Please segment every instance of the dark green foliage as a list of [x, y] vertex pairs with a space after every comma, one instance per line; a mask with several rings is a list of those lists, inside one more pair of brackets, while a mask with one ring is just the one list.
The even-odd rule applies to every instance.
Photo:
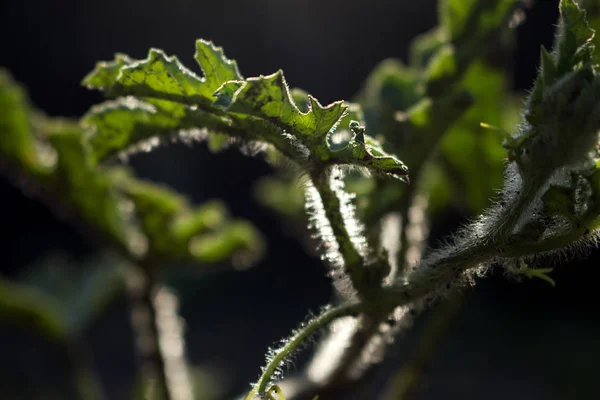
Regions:
[[[173, 134], [179, 131], [197, 127], [206, 128], [205, 135], [224, 134], [240, 140], [266, 142], [302, 167], [313, 168], [319, 165], [349, 164], [364, 167], [375, 173], [387, 174], [402, 178], [407, 175], [407, 169], [400, 160], [384, 152], [377, 142], [372, 139], [363, 144], [351, 139], [342, 149], [332, 149], [327, 138], [348, 111], [348, 106], [340, 101], [324, 107], [313, 97], [299, 94], [304, 110], [300, 110], [294, 101], [281, 71], [265, 76], [243, 80], [234, 61], [225, 58], [221, 49], [206, 41], [198, 40], [196, 58], [206, 77], [200, 78], [180, 64], [176, 57], [167, 57], [162, 51], [151, 49], [147, 59], [134, 62], [119, 55], [114, 62], [99, 63], [94, 71], [83, 80], [88, 87], [104, 90], [109, 96], [137, 96], [139, 100], [128, 98], [103, 105], [92, 110], [83, 121], [96, 131], [89, 142], [99, 159], [114, 150], [120, 150], [148, 138], [151, 126], [159, 126], [158, 134]], [[115, 131], [115, 126], [125, 126], [125, 131]], [[105, 148], [107, 142], [113, 143], [110, 149]]]
[[[60, 194], [60, 203], [55, 206], [82, 219], [92, 231], [111, 241], [131, 259], [157, 257], [161, 259], [194, 260], [205, 262], [221, 262], [233, 257], [244, 263], [248, 263], [261, 253], [262, 245], [257, 232], [246, 222], [229, 220], [221, 204], [213, 202], [195, 211], [184, 198], [168, 189], [138, 180], [129, 172], [119, 167], [102, 167], [97, 165], [99, 153], [93, 149], [102, 148], [101, 154], [111, 148], [124, 149], [128, 143], [110, 142], [106, 136], [115, 131], [115, 127], [123, 127], [117, 132], [122, 136], [139, 132], [140, 125], [131, 119], [143, 120], [148, 133], [154, 126], [160, 126], [160, 118], [151, 112], [143, 114], [143, 108], [136, 104], [123, 113], [121, 107], [125, 102], [111, 103], [84, 118], [83, 127], [96, 122], [97, 130], [92, 134], [71, 121], [38, 117], [30, 112], [27, 100], [15, 83], [4, 72], [0, 95], [0, 100], [11, 113], [2, 113], [2, 151], [8, 154], [11, 165], [23, 168], [25, 173], [36, 179], [40, 190], [50, 197]], [[96, 78], [100, 81], [109, 75], [110, 69]], [[172, 103], [162, 102], [173, 111]], [[98, 131], [102, 132], [104, 141], [99, 140]]]
[[[206, 141], [213, 152], [235, 143], [251, 155], [262, 153], [273, 166], [293, 165], [283, 174], [261, 180], [256, 189], [261, 201], [305, 227], [305, 207], [336, 282], [340, 305], [328, 308], [301, 327], [277, 349], [270, 351], [264, 371], [246, 399], [283, 398], [281, 388], [272, 381], [282, 362], [312, 335], [338, 318], [349, 317], [365, 322], [347, 335], [359, 348], [344, 348], [344, 357], [332, 369], [331, 382], [343, 379], [351, 366], [370, 367], [362, 355], [370, 339], [392, 330], [387, 323], [467, 280], [470, 269], [480, 271], [491, 262], [502, 264], [509, 273], [540, 278], [554, 285], [550, 268], [529, 267], [529, 258], [596, 240], [600, 219], [600, 156], [598, 132], [600, 127], [600, 84], [593, 26], [598, 26], [598, 8], [592, 9], [589, 25], [584, 12], [573, 0], [560, 1], [560, 25], [552, 53], [542, 49], [539, 75], [518, 120], [518, 99], [508, 92], [505, 67], [492, 59], [491, 49], [510, 47], [510, 24], [517, 0], [440, 0], [439, 26], [413, 41], [409, 64], [387, 59], [375, 68], [353, 102], [340, 100], [325, 106], [301, 89], [290, 89], [281, 70], [267, 76], [244, 78], [233, 61], [209, 41], [197, 40], [195, 57], [203, 76], [183, 66], [176, 57], [154, 48], [140, 61], [118, 53], [111, 62], [100, 62], [82, 83], [113, 98], [91, 108], [80, 122], [43, 116], [32, 108], [22, 88], [0, 69], [0, 164], [19, 186], [25, 179], [38, 197], [90, 236], [113, 248], [115, 255], [89, 264], [75, 273], [65, 262], [46, 262], [18, 281], [0, 280], [0, 315], [72, 347], [92, 320], [124, 286], [122, 272], [139, 269], [143, 278], [129, 289], [152, 321], [146, 327], [158, 350], [161, 330], [156, 319], [162, 270], [179, 263], [250, 265], [265, 251], [259, 232], [247, 221], [232, 219], [222, 202], [210, 201], [195, 207], [182, 195], [164, 186], [138, 179], [132, 170], [105, 161], [140, 150], [149, 151], [163, 140]], [[422, 258], [427, 227], [425, 215], [427, 204], [432, 217], [450, 205], [483, 214], [440, 250]], [[149, 381], [157, 382], [156, 398], [172, 396], [166, 362], [157, 350], [155, 377], [141, 376], [140, 397]], [[394, 223], [396, 233], [385, 232], [382, 226]], [[505, 181], [494, 205], [489, 201]], [[411, 208], [422, 214], [411, 217]]]

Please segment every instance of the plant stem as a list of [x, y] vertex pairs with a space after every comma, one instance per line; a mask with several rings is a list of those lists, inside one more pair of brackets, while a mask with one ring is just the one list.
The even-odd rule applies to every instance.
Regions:
[[498, 256], [495, 252], [495, 247], [491, 241], [482, 240], [480, 244], [466, 247], [457, 246], [445, 252], [435, 253], [423, 260], [405, 280], [391, 287], [382, 290], [379, 299], [375, 302], [381, 307], [392, 307], [404, 305], [423, 298], [429, 295], [435, 295], [436, 292], [452, 282], [465, 271]]
[[156, 270], [150, 265], [135, 269], [131, 268], [126, 279], [129, 290], [131, 303], [131, 322], [135, 334], [137, 354], [142, 374], [142, 383], [144, 398], [152, 397], [162, 400], [175, 400], [172, 396], [172, 392], [166, 370], [166, 364], [160, 343], [160, 331], [157, 318], [158, 311], [156, 307], [155, 297], [159, 288], [159, 284], [156, 275]]
[[362, 299], [369, 299], [367, 293], [371, 290], [371, 286], [367, 276], [367, 272], [362, 258], [353, 243], [350, 235], [346, 226], [344, 215], [341, 214], [342, 206], [339, 197], [330, 184], [331, 174], [325, 171], [317, 171], [311, 174], [312, 181], [321, 199], [325, 215], [330, 225], [339, 248], [339, 252], [342, 259], [345, 272], [348, 274], [354, 288]]
[[338, 365], [333, 371], [330, 376], [326, 378], [328, 382], [341, 382], [346, 381], [349, 377], [349, 372], [356, 366], [364, 352], [366, 347], [375, 334], [379, 331], [381, 323], [388, 316], [389, 312], [381, 312], [377, 313], [361, 313], [358, 319], [358, 326], [351, 338], [348, 346], [342, 355], [339, 361], [337, 361]]
[[[373, 335], [385, 316], [392, 312], [397, 306], [405, 306], [428, 296], [433, 296], [438, 290], [451, 283], [466, 270], [476, 266], [496, 256], [495, 247], [492, 241], [483, 239], [475, 244], [468, 246], [455, 246], [451, 250], [435, 253], [425, 259], [414, 269], [412, 273], [402, 279], [402, 283], [397, 282], [393, 286], [381, 289], [372, 302], [373, 306], [362, 310], [363, 315], [373, 316], [375, 320], [358, 329], [351, 341], [356, 344], [369, 342], [362, 337]], [[352, 359], [344, 355], [344, 361], [327, 381], [326, 388], [330, 386], [340, 386], [343, 381], [348, 379], [345, 374], [360, 355], [365, 346], [359, 346], [349, 351]]]
[[401, 208], [401, 221], [402, 225], [401, 232], [401, 241], [400, 248], [397, 255], [397, 268], [390, 276], [390, 280], [393, 281], [405, 275], [410, 267], [419, 262], [422, 256], [428, 236], [429, 230], [426, 214], [428, 200], [423, 196], [412, 193], [407, 193], [411, 201], [403, 201], [407, 204]]
[[[358, 318], [359, 324], [353, 333], [346, 350], [340, 360], [336, 360], [337, 367], [323, 381], [327, 382], [325, 386], [341, 386], [351, 378], [349, 374], [358, 367], [369, 368], [377, 361], [370, 358], [363, 359], [367, 346], [380, 331], [382, 325], [389, 317], [394, 309], [382, 308], [375, 313], [361, 313]], [[422, 253], [427, 229], [424, 222], [424, 210], [428, 202], [419, 196], [413, 197], [412, 206], [406, 208], [402, 214], [401, 245], [405, 250], [401, 255], [397, 256], [398, 264], [391, 270], [390, 275], [386, 280], [392, 282], [399, 276], [403, 276], [408, 266], [407, 254], [415, 254], [414, 262], [418, 262]], [[378, 346], [386, 346], [385, 339]], [[418, 235], [416, 230], [420, 230]]]
[[451, 321], [459, 310], [462, 304], [462, 297], [455, 292], [451, 297], [441, 304], [437, 310], [435, 310], [423, 330], [420, 334], [412, 355], [408, 361], [393, 376], [390, 383], [381, 397], [381, 400], [405, 400], [417, 384], [423, 372], [424, 367], [433, 357], [436, 346], [441, 339]]
[[264, 369], [262, 374], [252, 390], [246, 398], [247, 400], [251, 400], [257, 395], [265, 396], [271, 378], [286, 357], [288, 356], [309, 337], [335, 320], [339, 318], [360, 312], [363, 308], [363, 304], [353, 303], [330, 309], [324, 312], [297, 331], [293, 335], [284, 346], [277, 350], [272, 358]]
[[399, 249], [396, 255], [396, 263], [397, 267], [394, 276], [390, 276], [391, 280], [394, 280], [405, 275], [407, 267], [406, 255], [408, 250], [409, 245], [408, 241], [409, 213], [410, 206], [413, 200], [416, 185], [412, 184], [406, 191], [401, 201], [400, 210], [400, 221], [401, 225], [400, 234], [400, 244]]

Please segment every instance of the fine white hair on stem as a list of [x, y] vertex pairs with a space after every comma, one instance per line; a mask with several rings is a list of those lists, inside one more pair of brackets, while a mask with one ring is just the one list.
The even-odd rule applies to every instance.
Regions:
[[344, 185], [344, 173], [341, 167], [337, 166], [332, 168], [330, 175], [330, 186], [338, 198], [340, 203], [340, 212], [343, 218], [344, 224], [353, 245], [363, 259], [369, 258], [369, 251], [365, 234], [365, 226], [360, 222], [356, 216], [356, 208], [354, 202], [355, 194], [346, 192]]
[[339, 249], [339, 245], [336, 240], [330, 223], [325, 214], [324, 206], [318, 191], [310, 180], [306, 181], [305, 196], [305, 206], [309, 219], [309, 223], [308, 227], [314, 232], [313, 237], [320, 241], [320, 250], [323, 252], [322, 259], [329, 263], [334, 270], [343, 268], [343, 261]]

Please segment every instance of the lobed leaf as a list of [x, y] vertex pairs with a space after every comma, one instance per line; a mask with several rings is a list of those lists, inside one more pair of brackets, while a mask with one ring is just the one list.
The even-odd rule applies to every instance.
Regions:
[[237, 62], [226, 58], [222, 48], [215, 46], [212, 42], [200, 39], [196, 41], [196, 49], [195, 58], [205, 75], [205, 86], [211, 95], [223, 84], [230, 81], [242, 81], [243, 78], [238, 69]]
[[183, 66], [175, 56], [168, 56], [160, 49], [150, 49], [148, 56], [145, 60], [134, 61], [126, 56], [117, 55], [114, 62], [97, 64], [96, 69], [83, 80], [83, 84], [90, 88], [105, 90], [109, 96], [128, 96], [156, 98], [186, 104], [200, 105], [210, 108], [214, 100], [213, 93], [224, 83], [231, 80], [239, 80], [243, 79], [238, 70], [236, 62], [226, 58], [221, 48], [216, 47], [210, 42], [199, 39], [196, 43], [196, 51], [195, 58], [206, 75], [203, 79]]
[[110, 88], [114, 83], [119, 75], [122, 67], [130, 65], [138, 61], [122, 53], [116, 53], [113, 61], [102, 61], [97, 63], [93, 71], [90, 72], [82, 81], [82, 85], [83, 85], [91, 89], [99, 89], [101, 90]]
[[324, 107], [313, 97], [308, 94], [309, 106], [307, 112], [301, 112], [292, 99], [282, 71], [279, 71], [271, 75], [247, 79], [240, 89], [235, 93], [232, 104], [227, 110], [257, 116], [272, 121], [286, 130], [293, 133], [305, 143], [314, 144], [318, 147], [325, 143], [325, 137], [344, 114], [347, 108], [341, 100]]
[[186, 129], [204, 129], [212, 135], [211, 147], [218, 149], [227, 143], [223, 135], [271, 144], [280, 152], [300, 165], [317, 164], [324, 166], [335, 164], [352, 164], [365, 167], [373, 172], [404, 178], [407, 174], [407, 168], [399, 159], [386, 153], [376, 141], [350, 143], [343, 150], [330, 148], [329, 137], [347, 114], [348, 106], [341, 100], [324, 107], [311, 95], [303, 95], [302, 112], [293, 99], [282, 72], [243, 80], [235, 62], [225, 58], [221, 49], [206, 41], [198, 40], [196, 46], [196, 58], [205, 74], [202, 79], [187, 69], [174, 57], [170, 57], [160, 50], [151, 49], [147, 59], [136, 62], [122, 56], [110, 63], [102, 63], [83, 81], [86, 86], [106, 91], [109, 96], [133, 96], [93, 108], [83, 119], [84, 126], [94, 131], [89, 140], [94, 158], [99, 160], [155, 136], [170, 135]]
[[[161, 100], [152, 99], [145, 101], [132, 97], [125, 97], [112, 101], [108, 101], [92, 108], [82, 119], [82, 124], [88, 131], [86, 138], [93, 161], [98, 162], [117, 153], [129, 150], [155, 137], [166, 137], [194, 129], [200, 126], [211, 129], [211, 137], [217, 136], [219, 131], [229, 127], [221, 120], [204, 111], [177, 103]], [[219, 148], [213, 143], [214, 149]]]

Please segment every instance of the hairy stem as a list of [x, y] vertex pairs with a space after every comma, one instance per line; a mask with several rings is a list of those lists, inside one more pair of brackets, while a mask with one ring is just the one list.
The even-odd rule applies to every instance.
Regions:
[[285, 345], [276, 351], [273, 357], [264, 369], [262, 374], [252, 390], [246, 398], [248, 400], [252, 400], [256, 395], [265, 396], [270, 382], [273, 375], [280, 366], [286, 357], [287, 357], [300, 345], [313, 334], [339, 318], [357, 313], [363, 309], [363, 305], [355, 303], [353, 304], [344, 305], [327, 310], [311, 321], [299, 330], [289, 339]]
[[364, 314], [376, 318], [357, 330], [351, 341], [357, 347], [349, 350], [349, 354], [344, 356], [344, 361], [327, 381], [325, 387], [334, 386], [340, 386], [340, 382], [347, 380], [347, 371], [363, 352], [364, 344], [368, 342], [365, 337], [370, 338], [377, 330], [384, 317], [391, 313], [397, 306], [405, 306], [435, 294], [439, 290], [452, 283], [465, 271], [495, 257], [495, 248], [490, 241], [482, 240], [479, 244], [471, 246], [457, 246], [449, 252], [439, 255], [434, 254], [415, 267], [414, 272], [405, 277], [402, 282], [388, 288], [383, 288], [372, 302], [374, 309], [363, 309]]
[[348, 379], [349, 370], [351, 371], [363, 354], [365, 348], [371, 339], [379, 330], [381, 321], [387, 318], [388, 312], [380, 313], [362, 313], [358, 318], [359, 326], [349, 341], [349, 345], [338, 362], [338, 366], [327, 379], [328, 382], [342, 382]]
[[492, 242], [484, 240], [477, 245], [462, 247], [458, 246], [441, 255], [435, 253], [425, 259], [415, 268], [413, 273], [409, 274], [403, 282], [398, 282], [393, 286], [382, 291], [377, 302], [380, 306], [400, 306], [422, 298], [428, 295], [432, 295], [445, 286], [450, 284], [465, 271], [492, 259], [496, 256], [495, 247]]
[[410, 193], [411, 201], [401, 208], [401, 223], [402, 223], [400, 248], [397, 255], [397, 269], [390, 276], [390, 280], [392, 281], [405, 275], [410, 267], [419, 262], [422, 256], [428, 236], [429, 231], [428, 222], [426, 216], [426, 211], [428, 203], [427, 199], [423, 196]]
[[390, 278], [392, 280], [405, 275], [407, 268], [407, 264], [406, 255], [409, 247], [408, 238], [408, 231], [409, 221], [408, 219], [410, 206], [414, 197], [415, 187], [414, 184], [409, 187], [401, 200], [400, 211], [399, 209], [401, 225], [400, 236], [400, 246], [396, 256], [396, 263], [397, 267]]
[[367, 275], [367, 271], [364, 265], [363, 259], [354, 245], [351, 237], [346, 226], [344, 216], [341, 211], [342, 205], [336, 193], [331, 186], [330, 181], [331, 177], [330, 173], [323, 171], [318, 171], [311, 174], [312, 182], [320, 196], [326, 217], [330, 225], [339, 248], [339, 252], [343, 262], [344, 269], [361, 298], [366, 299], [370, 298], [366, 294], [372, 289]]
[[[367, 347], [380, 331], [382, 325], [390, 316], [393, 310], [383, 308], [376, 313], [367, 314], [363, 313], [358, 317], [359, 324], [353, 333], [346, 350], [340, 360], [336, 360], [337, 366], [325, 380], [327, 386], [339, 386], [351, 379], [350, 372], [359, 368], [368, 368], [376, 363], [371, 357], [365, 357]], [[397, 257], [398, 263], [395, 268], [393, 266], [387, 281], [392, 282], [399, 276], [403, 276], [408, 265], [408, 256], [414, 257], [410, 262], [418, 263], [423, 250], [423, 246], [426, 234], [424, 211], [428, 201], [418, 196], [414, 196], [412, 206], [406, 208], [403, 213], [404, 217], [400, 222], [404, 225], [401, 230], [401, 246], [405, 249], [401, 256]], [[384, 341], [377, 346], [386, 346], [386, 342]]]

